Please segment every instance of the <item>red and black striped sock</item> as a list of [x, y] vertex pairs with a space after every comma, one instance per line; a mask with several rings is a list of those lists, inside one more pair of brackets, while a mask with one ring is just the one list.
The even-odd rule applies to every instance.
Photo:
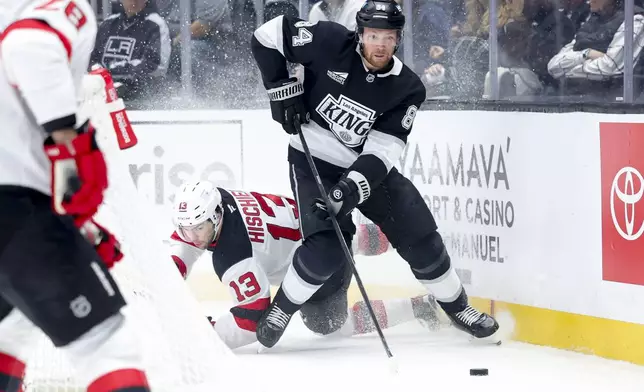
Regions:
[[0, 352], [0, 392], [23, 392], [22, 386], [25, 372], [25, 363], [14, 357]]

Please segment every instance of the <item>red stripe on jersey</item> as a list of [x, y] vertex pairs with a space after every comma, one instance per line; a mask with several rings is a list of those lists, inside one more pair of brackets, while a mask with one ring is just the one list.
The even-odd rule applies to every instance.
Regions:
[[141, 370], [133, 369], [121, 369], [106, 374], [100, 377], [90, 384], [86, 392], [98, 392], [117, 391], [122, 389], [139, 387], [140, 388], [149, 388], [148, 382], [146, 376]]
[[13, 377], [21, 379], [24, 377], [25, 368], [25, 364], [21, 361], [12, 356], [8, 355], [9, 354], [0, 353], [0, 373]]
[[180, 257], [173, 255], [172, 254], [172, 258], [180, 272], [183, 278], [185, 279], [187, 275], [187, 267], [186, 265]]
[[[251, 303], [242, 305], [238, 305], [237, 308], [252, 310], [256, 310], [263, 311], [267, 309], [270, 304], [270, 298], [261, 298]], [[252, 332], [256, 332], [257, 322], [253, 320], [243, 318], [233, 315], [235, 321], [239, 328]]]
[[72, 53], [72, 47], [71, 43], [68, 38], [59, 31], [53, 28], [49, 25], [41, 20], [31, 19], [23, 19], [15, 22], [8, 26], [0, 36], [0, 42], [12, 31], [20, 29], [32, 29], [44, 31], [49, 32], [55, 35], [59, 38], [63, 45], [67, 53], [68, 59], [71, 59]]

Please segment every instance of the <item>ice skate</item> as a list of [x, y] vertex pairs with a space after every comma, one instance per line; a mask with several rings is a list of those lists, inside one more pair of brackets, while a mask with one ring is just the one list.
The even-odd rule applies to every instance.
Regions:
[[501, 344], [500, 340], [495, 335], [499, 328], [499, 326], [495, 319], [488, 314], [480, 312], [469, 305], [463, 310], [452, 314], [447, 313], [454, 327], [469, 334], [475, 338], [483, 340], [490, 343]]
[[290, 321], [292, 315], [285, 312], [274, 303], [272, 303], [260, 319], [257, 325], [256, 334], [259, 343], [268, 348], [273, 347], [279, 341]]

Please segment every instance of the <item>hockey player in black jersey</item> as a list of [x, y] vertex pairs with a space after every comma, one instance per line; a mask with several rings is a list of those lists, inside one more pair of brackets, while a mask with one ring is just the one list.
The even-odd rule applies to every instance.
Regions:
[[[356, 16], [357, 28], [355, 32], [333, 22], [312, 23], [285, 16], [270, 20], [255, 31], [251, 43], [253, 54], [260, 70], [271, 101], [272, 116], [291, 136], [288, 155], [292, 190], [299, 206], [303, 242], [295, 254], [293, 264], [271, 304], [257, 324], [257, 338], [264, 346], [271, 347], [277, 343], [293, 315], [329, 277], [347, 262], [303, 151], [296, 123], [302, 123], [301, 127], [338, 221], [348, 244], [356, 230], [350, 214], [354, 207], [379, 226], [401, 257], [407, 261], [415, 277], [432, 293], [455, 326], [477, 338], [492, 338], [499, 326], [492, 317], [471, 307], [464, 289], [453, 267], [431, 212], [415, 186], [394, 168], [404, 148], [418, 109], [425, 99], [425, 89], [419, 78], [393, 54], [400, 44], [405, 20], [400, 7], [393, 0], [367, 0]], [[289, 78], [285, 60], [304, 65], [304, 80]]]

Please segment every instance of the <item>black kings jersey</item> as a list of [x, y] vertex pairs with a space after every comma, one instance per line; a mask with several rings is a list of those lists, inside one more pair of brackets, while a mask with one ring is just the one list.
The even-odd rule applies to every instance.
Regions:
[[[236, 348], [256, 341], [255, 328], [260, 315], [270, 304], [270, 287], [280, 285], [291, 263], [295, 250], [301, 243], [297, 207], [294, 200], [281, 196], [218, 188], [222, 197], [224, 213], [220, 233], [216, 241], [207, 248], [211, 255], [214, 269], [219, 279], [226, 287], [235, 306], [226, 314], [217, 319], [215, 328], [222, 339], [230, 348]], [[176, 231], [172, 234], [170, 249], [172, 258], [185, 279], [195, 263], [205, 251], [196, 247], [181, 237]]]
[[[287, 16], [279, 16], [257, 29], [252, 39], [253, 53], [260, 69], [266, 86], [289, 77], [284, 59], [304, 65], [304, 99], [311, 116], [311, 122], [301, 127], [313, 156], [342, 168], [349, 168], [360, 155], [371, 154], [382, 161], [388, 172], [398, 160], [403, 150], [412, 127], [416, 113], [426, 96], [425, 88], [418, 76], [395, 56], [387, 69], [377, 72], [370, 72], [364, 64], [356, 34], [337, 23], [322, 21], [315, 24]], [[290, 145], [294, 148], [303, 152], [298, 135], [291, 137]]]

